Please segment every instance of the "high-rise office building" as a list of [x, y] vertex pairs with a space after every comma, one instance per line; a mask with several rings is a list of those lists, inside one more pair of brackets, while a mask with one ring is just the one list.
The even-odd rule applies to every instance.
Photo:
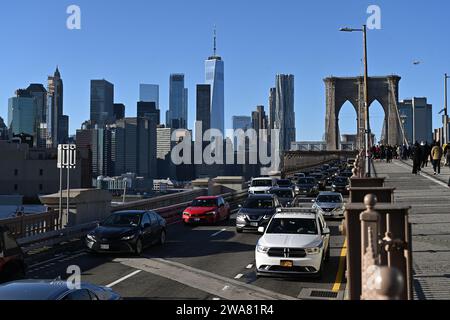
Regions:
[[156, 108], [159, 109], [160, 108], [159, 103], [159, 85], [149, 84], [140, 84], [139, 99], [139, 101], [146, 102], [153, 102], [156, 104]]
[[166, 125], [174, 129], [187, 129], [187, 117], [188, 111], [187, 94], [187, 90], [185, 87], [185, 78], [184, 74], [171, 74], [169, 88], [170, 86], [169, 105], [169, 111], [166, 116]]
[[36, 131], [36, 146], [45, 148], [47, 144], [48, 135], [47, 126], [47, 114], [48, 110], [47, 97], [47, 91], [43, 84], [34, 83], [29, 85], [29, 87], [25, 90], [35, 99], [36, 107]]
[[284, 151], [289, 151], [291, 147], [291, 143], [296, 141], [295, 115], [294, 106], [294, 75], [280, 74], [276, 76], [276, 105], [274, 115], [275, 116], [274, 123], [274, 129], [279, 129], [279, 149], [282, 153]]
[[47, 128], [48, 138], [47, 145], [50, 147], [55, 147], [59, 144], [65, 143], [68, 138], [65, 134], [65, 128], [61, 127], [63, 119], [63, 83], [60, 72], [58, 66], [53, 76], [48, 76], [47, 101], [46, 126]]
[[274, 129], [275, 116], [276, 108], [276, 88], [270, 88], [269, 99], [269, 129]]
[[121, 103], [114, 103], [113, 108], [114, 116], [115, 120], [119, 120], [124, 118], [125, 116], [125, 105]]
[[91, 80], [90, 108], [90, 119], [93, 125], [98, 125], [99, 128], [105, 127], [106, 125], [114, 122], [114, 85], [106, 80]]
[[[244, 131], [248, 129], [252, 128], [252, 118], [248, 116], [234, 116], [232, 117], [233, 129], [235, 131], [241, 129]], [[238, 149], [238, 140], [236, 136], [235, 136], [233, 141], [234, 145], [234, 150], [237, 151]]]
[[205, 82], [211, 86], [211, 128], [217, 129], [221, 131], [224, 136], [224, 128], [225, 124], [224, 117], [224, 62], [221, 57], [216, 54], [216, 35], [214, 31], [214, 48], [213, 55], [208, 58], [205, 62]]
[[433, 140], [433, 134], [432, 119], [433, 115], [432, 110], [432, 105], [427, 103], [427, 98], [421, 98], [413, 97], [415, 98], [403, 100], [399, 102], [398, 106], [400, 117], [404, 132], [409, 144], [413, 144], [416, 142], [428, 142], [430, 145]]
[[18, 135], [24, 133], [36, 137], [36, 125], [37, 111], [36, 106], [35, 99], [26, 93], [21, 90], [17, 90], [17, 96], [13, 97], [8, 100], [8, 125], [9, 129], [13, 135]]
[[196, 121], [201, 122], [202, 126], [202, 138], [205, 132], [211, 128], [211, 86], [207, 84], [201, 84], [197, 86], [196, 105]]
[[140, 101], [137, 105], [138, 131], [138, 174], [146, 178], [157, 178], [157, 127], [160, 122], [160, 110], [156, 108], [155, 102], [144, 102]]
[[252, 123], [251, 127], [259, 134], [259, 130], [269, 129], [268, 128], [268, 120], [265, 111], [264, 106], [256, 106], [256, 111], [252, 112]]
[[2, 117], [0, 117], [0, 140], [7, 140], [9, 135], [8, 133], [8, 129]]
[[147, 102], [139, 101], [137, 104], [137, 117], [144, 118], [153, 118], [157, 125], [160, 124], [160, 110], [156, 108], [156, 106], [155, 102]]
[[112, 176], [114, 173], [114, 167], [112, 159], [112, 137], [110, 128], [104, 127], [106, 128], [96, 128], [91, 130], [92, 138], [91, 148], [92, 152], [92, 172], [94, 177], [103, 176]]
[[157, 178], [163, 179], [168, 178], [175, 178], [175, 167], [171, 160], [171, 151], [175, 144], [176, 143], [171, 141], [172, 129], [161, 126], [156, 129], [157, 131]]

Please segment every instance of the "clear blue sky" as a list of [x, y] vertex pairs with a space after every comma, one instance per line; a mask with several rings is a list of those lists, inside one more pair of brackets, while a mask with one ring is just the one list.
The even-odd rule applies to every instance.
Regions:
[[[424, 1], [397, 0], [387, 1], [344, 0], [340, 1], [267, 0], [167, 0], [161, 1], [145, 0], [112, 1], [108, 0], [52, 0], [30, 1], [2, 1], [0, 12], [0, 116], [7, 119], [7, 102], [17, 88], [27, 87], [30, 82], [46, 83], [46, 78], [59, 64], [65, 86], [64, 109], [70, 117], [70, 132], [74, 133], [89, 116], [89, 79], [105, 78], [115, 84], [115, 101], [126, 103], [128, 117], [135, 115], [138, 97], [139, 83], [160, 83], [161, 108], [164, 112], [168, 106], [168, 85], [170, 73], [185, 73], [189, 92], [189, 121], [192, 126], [195, 115], [195, 85], [204, 82], [204, 60], [212, 51], [212, 30], [215, 23], [218, 30], [218, 51], [225, 61], [226, 126], [230, 128], [232, 115], [249, 115], [256, 105], [262, 104], [267, 107], [268, 93], [277, 73], [291, 73], [295, 75], [295, 101], [297, 140], [320, 140], [324, 129], [325, 103], [323, 78], [330, 75], [351, 76], [362, 74], [362, 42], [360, 33], [349, 34], [337, 32], [341, 26], [358, 27], [365, 23], [368, 16], [366, 9], [371, 4], [380, 5], [382, 12], [382, 29], [369, 31], [369, 71], [371, 75], [397, 74], [401, 76], [400, 99], [425, 95], [434, 106], [434, 128], [440, 124], [440, 118], [437, 114], [443, 104], [443, 74], [450, 71], [449, 2], [444, 0]], [[82, 29], [70, 31], [66, 27], [66, 8], [71, 4], [80, 5], [82, 12]], [[341, 115], [341, 132], [356, 131], [355, 113], [347, 105]], [[382, 110], [379, 106], [372, 109], [372, 125], [377, 135], [381, 130]], [[417, 66], [412, 65], [415, 59], [423, 62]]]

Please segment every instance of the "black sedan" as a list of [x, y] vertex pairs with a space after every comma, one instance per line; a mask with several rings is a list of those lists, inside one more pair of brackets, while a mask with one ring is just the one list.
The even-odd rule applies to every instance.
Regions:
[[43, 300], [121, 300], [120, 296], [109, 288], [94, 285], [86, 283], [81, 283], [77, 286], [68, 285], [67, 281], [55, 280], [21, 280], [0, 285], [0, 300], [32, 301]]
[[348, 177], [344, 177], [338, 176], [340, 177], [337, 177], [333, 180], [332, 189], [333, 192], [338, 192], [342, 194], [348, 194], [349, 192], [349, 188], [350, 182]]
[[303, 178], [299, 179], [295, 187], [295, 194], [310, 197], [315, 197], [318, 195], [319, 191], [319, 187], [314, 177], [307, 177], [307, 178]]
[[88, 234], [86, 238], [86, 244], [89, 249], [94, 252], [125, 252], [134, 253], [138, 255], [142, 254], [144, 248], [154, 244], [164, 244], [166, 239], [166, 220], [153, 211], [121, 211], [112, 215], [98, 225], [98, 227]]

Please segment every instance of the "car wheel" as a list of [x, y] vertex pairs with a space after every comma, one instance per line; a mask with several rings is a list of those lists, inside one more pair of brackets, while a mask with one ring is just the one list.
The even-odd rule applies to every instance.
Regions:
[[237, 228], [236, 231], [237, 233], [241, 233], [244, 231], [241, 229]]
[[164, 230], [162, 230], [160, 236], [160, 238], [158, 244], [160, 245], [164, 245], [166, 241], [166, 231]]
[[143, 244], [141, 239], [138, 239], [136, 243], [135, 250], [135, 254], [137, 255], [141, 255], [143, 251]]

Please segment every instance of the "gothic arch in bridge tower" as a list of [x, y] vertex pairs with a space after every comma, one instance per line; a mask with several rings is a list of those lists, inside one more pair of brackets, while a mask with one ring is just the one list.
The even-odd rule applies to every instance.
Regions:
[[[364, 77], [329, 77], [324, 80], [326, 88], [326, 112], [325, 135], [327, 146], [327, 150], [341, 150], [339, 123], [339, 114], [345, 102], [349, 101], [355, 109], [357, 116], [357, 134], [356, 147], [361, 148], [364, 143], [365, 114], [364, 99]], [[400, 131], [401, 129], [397, 111], [399, 86], [400, 77], [395, 75], [380, 77], [369, 77], [369, 119], [370, 117], [370, 105], [376, 100], [380, 103], [385, 113], [384, 129], [385, 137], [385, 142], [392, 145], [401, 144], [402, 140]]]

